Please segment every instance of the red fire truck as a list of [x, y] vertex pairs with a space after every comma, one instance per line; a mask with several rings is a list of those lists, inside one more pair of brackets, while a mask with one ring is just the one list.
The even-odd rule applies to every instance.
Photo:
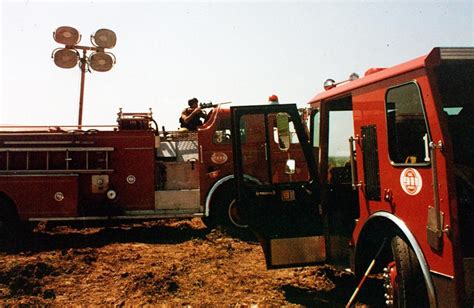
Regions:
[[[308, 141], [295, 109], [292, 105], [231, 107], [238, 211], [256, 234], [262, 246], [268, 269], [322, 263], [330, 263], [351, 268], [362, 281], [370, 274], [382, 273], [381, 297], [388, 306], [403, 307], [425, 307], [472, 306], [474, 298], [474, 120], [474, 48], [435, 48], [427, 55], [393, 67], [369, 69], [362, 78], [336, 83], [332, 79], [325, 83], [325, 91], [311, 99], [311, 136]], [[259, 183], [246, 181], [244, 176], [251, 167], [247, 162], [249, 155], [260, 155], [266, 175]], [[243, 144], [240, 137], [242, 127], [248, 120], [261, 124], [251, 131], [254, 144]], [[268, 146], [274, 121], [278, 130], [280, 153], [270, 151]], [[300, 143], [289, 143], [288, 126], [293, 123]], [[306, 179], [294, 178], [295, 171], [304, 168], [309, 170]], [[298, 152], [307, 162], [295, 161], [293, 155]], [[258, 147], [265, 150], [254, 153]]]
[[[18, 237], [17, 228], [21, 222], [55, 221], [65, 222], [97, 220], [124, 219], [186, 218], [201, 216], [206, 224], [213, 226], [219, 224], [236, 227], [246, 227], [236, 215], [232, 152], [230, 138], [231, 128], [229, 106], [207, 104], [210, 111], [206, 123], [196, 132], [173, 132], [159, 131], [151, 113], [118, 113], [118, 125], [113, 127], [62, 126], [36, 127], [0, 127], [0, 235], [4, 238], [14, 239]], [[261, 176], [258, 160], [250, 158], [255, 167], [252, 172], [245, 176], [245, 180], [258, 183]]]

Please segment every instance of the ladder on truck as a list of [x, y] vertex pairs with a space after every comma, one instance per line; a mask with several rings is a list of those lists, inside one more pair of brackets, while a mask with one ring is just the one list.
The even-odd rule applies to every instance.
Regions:
[[109, 166], [109, 153], [115, 150], [113, 147], [9, 147], [5, 148], [0, 148], [0, 173], [6, 174], [11, 173], [36, 173], [40, 172], [51, 173], [62, 173], [66, 172], [83, 173], [102, 171], [109, 172], [113, 171]]

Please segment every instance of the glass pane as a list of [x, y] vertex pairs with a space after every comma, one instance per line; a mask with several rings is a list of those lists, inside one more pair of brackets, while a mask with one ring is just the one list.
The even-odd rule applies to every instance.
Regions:
[[249, 175], [256, 177], [264, 184], [268, 184], [270, 183], [267, 157], [265, 152], [266, 148], [265, 119], [264, 114], [251, 115], [243, 115], [241, 118], [241, 127], [245, 127], [245, 129], [241, 130], [241, 138], [246, 137], [246, 143], [242, 143], [242, 163], [243, 173]]
[[[288, 151], [282, 151], [278, 145], [278, 133], [276, 125], [276, 114], [269, 114], [267, 119], [269, 124], [269, 135], [274, 137], [270, 148], [272, 183], [276, 184], [281, 183], [285, 183], [305, 181], [309, 180], [309, 173], [306, 161], [302, 147], [298, 139], [293, 120], [290, 117], [289, 128], [291, 145]], [[295, 174], [287, 174], [287, 160], [294, 160], [295, 168]]]
[[329, 130], [328, 153], [328, 164], [329, 169], [336, 167], [345, 167], [350, 161], [349, 145], [348, 143], [349, 137], [354, 136], [353, 118], [353, 114], [352, 110], [339, 110], [337, 111], [330, 111], [329, 116]]
[[395, 88], [391, 89], [387, 92], [386, 101], [386, 108], [387, 126], [389, 142], [389, 151], [390, 159], [395, 163], [410, 164], [421, 163], [425, 163], [429, 161], [427, 148], [428, 138], [427, 126], [425, 120], [422, 102], [418, 87], [415, 83], [411, 83]]
[[351, 181], [350, 154], [348, 141], [350, 136], [354, 136], [353, 119], [353, 114], [352, 110], [337, 110], [329, 112], [329, 130], [328, 153], [328, 171], [329, 169], [328, 183], [335, 184], [350, 183]]
[[216, 144], [230, 144], [231, 142], [231, 123], [230, 118], [221, 118], [218, 123], [216, 127], [216, 130], [213, 136], [213, 143]]
[[320, 135], [319, 137], [320, 129], [320, 114], [319, 110], [314, 113], [313, 114], [313, 119], [312, 124], [313, 122], [313, 128], [312, 132], [313, 134], [312, 138], [313, 147], [319, 147], [320, 145]]

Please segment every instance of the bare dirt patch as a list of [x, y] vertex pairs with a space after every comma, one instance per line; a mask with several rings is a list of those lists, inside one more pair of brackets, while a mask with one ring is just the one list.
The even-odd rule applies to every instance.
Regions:
[[[168, 220], [134, 224], [80, 228], [59, 226], [39, 228], [29, 236], [15, 252], [0, 252], [0, 305], [50, 305], [54, 306], [87, 305], [114, 305], [123, 306], [148, 304], [181, 305], [221, 305], [240, 306], [253, 305], [343, 307], [356, 284], [352, 275], [327, 266], [318, 266], [292, 269], [266, 270], [263, 255], [259, 245], [249, 237], [243, 239], [230, 236], [219, 230], [207, 230], [198, 218], [184, 221]], [[358, 306], [367, 303], [377, 307], [379, 303], [366, 293], [361, 295]]]

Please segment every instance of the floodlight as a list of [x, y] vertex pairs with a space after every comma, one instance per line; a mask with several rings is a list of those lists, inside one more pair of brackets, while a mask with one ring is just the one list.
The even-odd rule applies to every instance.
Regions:
[[92, 44], [98, 47], [107, 48], [112, 48], [115, 46], [116, 42], [116, 35], [112, 30], [106, 29], [98, 29], [94, 35], [91, 35], [91, 40]]
[[94, 52], [89, 58], [89, 62], [92, 69], [99, 72], [105, 72], [110, 70], [115, 62], [115, 59], [111, 53], [99, 52]]
[[[67, 26], [63, 26], [56, 29], [53, 35], [55, 41], [66, 46], [54, 49], [52, 53], [52, 57], [56, 65], [62, 68], [74, 68], [79, 62], [79, 66], [81, 73], [81, 83], [79, 101], [79, 107], [78, 128], [81, 129], [82, 125], [82, 119], [85, 73], [90, 72], [90, 68], [99, 72], [105, 72], [110, 70], [116, 62], [115, 56], [109, 52], [105, 52], [105, 49], [114, 47], [116, 43], [116, 35], [112, 30], [106, 29], [98, 29], [95, 34], [91, 35], [91, 41], [94, 47], [90, 46], [83, 46], [77, 45], [81, 39], [81, 36], [75, 28]], [[87, 51], [93, 52], [88, 58]], [[81, 55], [79, 51], [82, 51], [82, 57]]]
[[72, 68], [76, 66], [79, 60], [79, 53], [75, 50], [73, 49], [63, 48], [56, 51], [53, 56], [54, 58], [54, 63], [58, 66], [62, 68]]
[[64, 26], [57, 28], [55, 32], [53, 34], [55, 41], [61, 44], [69, 45], [73, 45], [77, 44], [80, 40], [81, 37], [79, 33], [75, 28], [67, 26]]

